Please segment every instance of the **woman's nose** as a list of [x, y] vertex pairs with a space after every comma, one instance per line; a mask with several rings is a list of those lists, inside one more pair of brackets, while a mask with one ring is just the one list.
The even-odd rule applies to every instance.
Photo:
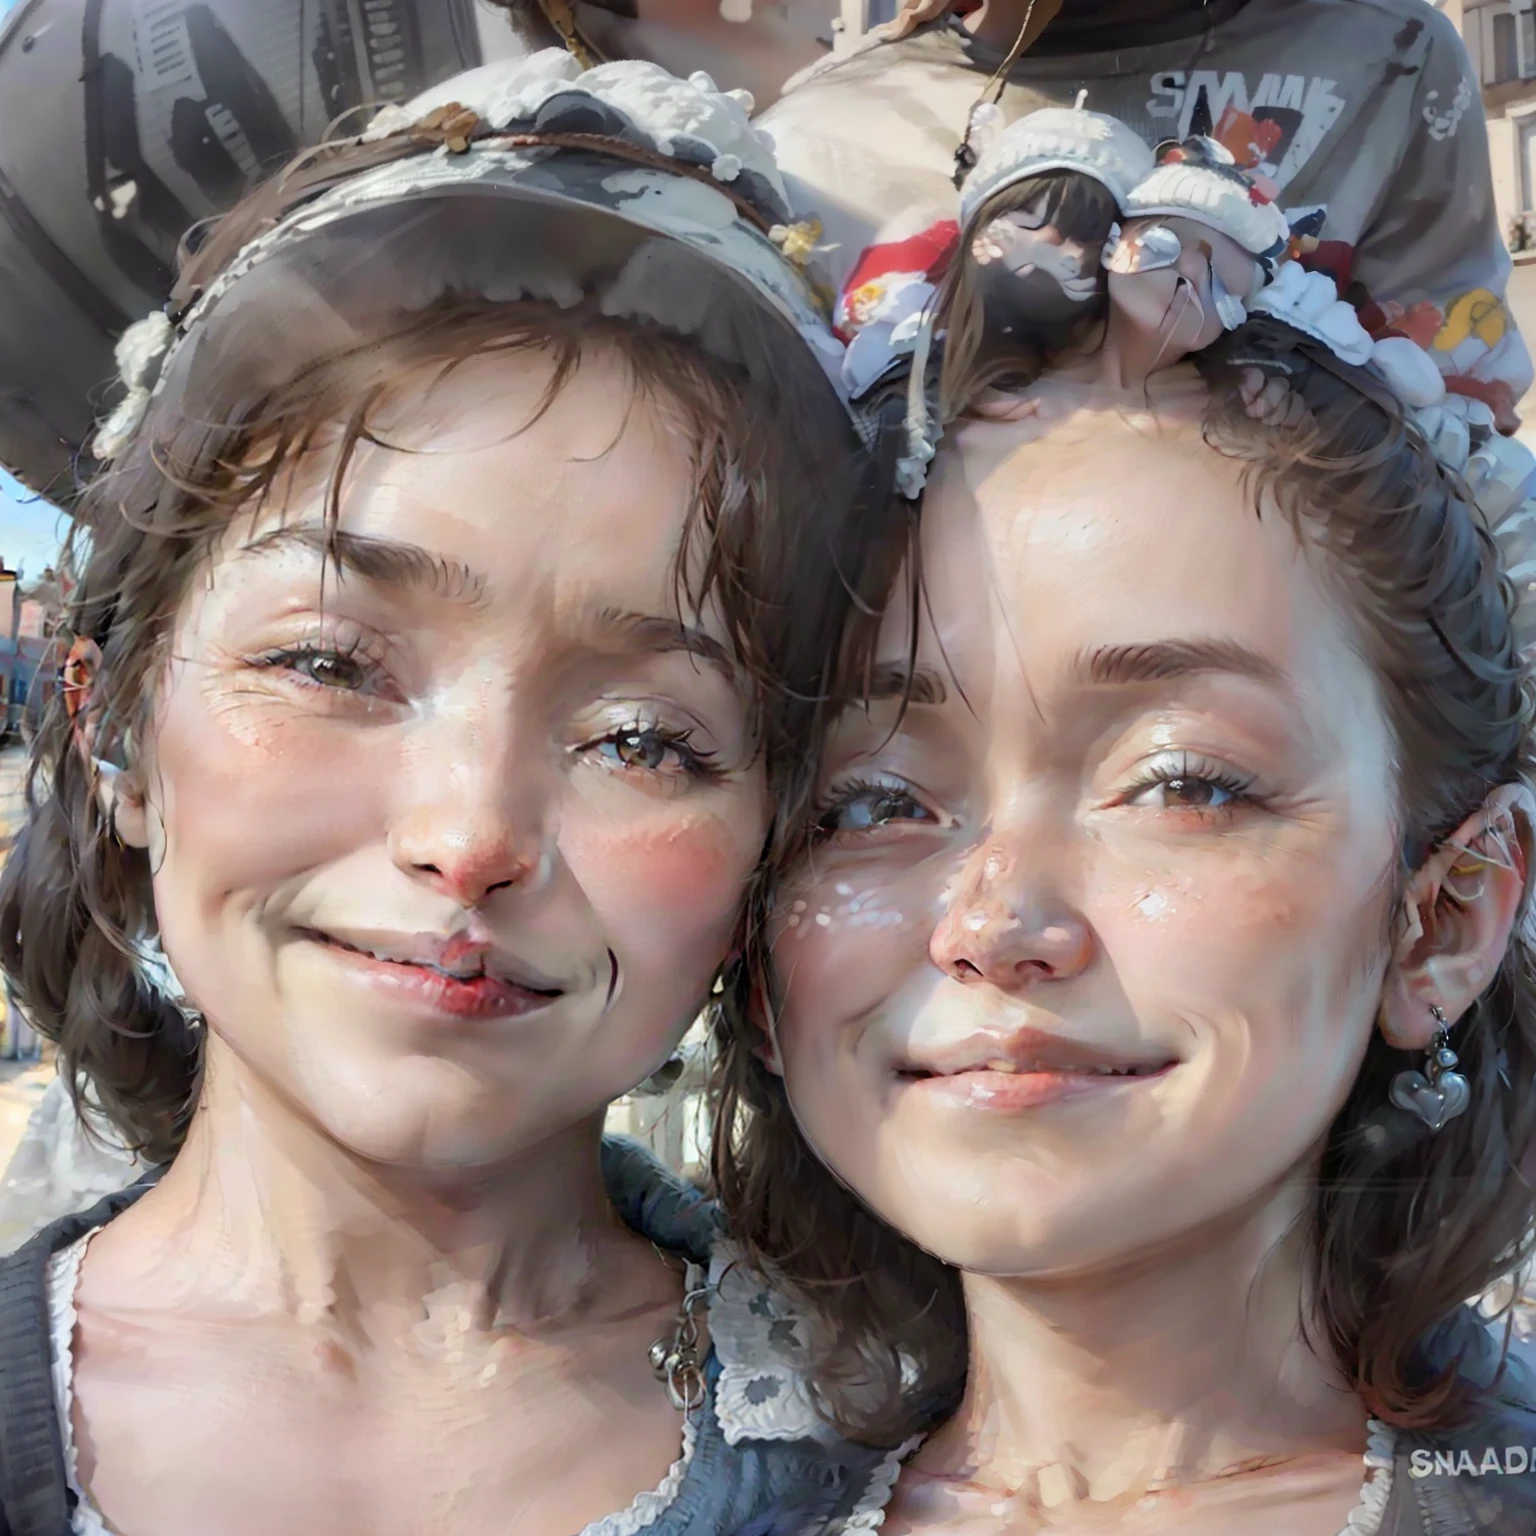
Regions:
[[499, 828], [457, 817], [454, 825], [425, 825], [404, 830], [396, 839], [395, 858], [398, 867], [466, 909], [479, 906], [498, 891], [541, 884], [546, 876], [547, 857], [534, 839], [520, 839], [510, 827]]
[[968, 984], [986, 983], [1004, 990], [1014, 990], [1082, 975], [1091, 962], [1094, 945], [1089, 924], [1064, 900], [1047, 890], [1021, 866], [1017, 854], [995, 843], [979, 851], [962, 876], [961, 883], [929, 941], [931, 962], [955, 980]]
[[392, 859], [400, 870], [466, 908], [478, 906], [496, 893], [514, 888], [536, 888], [548, 878], [552, 861], [548, 796], [538, 764], [517, 760], [509, 744], [496, 745], [479, 732], [463, 751], [422, 760], [406, 776], [405, 804], [400, 805], [388, 840]]
[[1198, 247], [1185, 246], [1175, 264], [1175, 270], [1193, 284], [1198, 290], [1208, 282], [1212, 271], [1210, 258], [1207, 252]]

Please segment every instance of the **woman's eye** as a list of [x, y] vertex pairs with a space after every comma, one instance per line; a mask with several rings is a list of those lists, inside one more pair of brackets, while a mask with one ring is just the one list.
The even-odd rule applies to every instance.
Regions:
[[1147, 786], [1131, 798], [1128, 804], [1171, 808], [1217, 809], [1232, 803], [1237, 797], [1235, 791], [1212, 780], [1195, 777], [1173, 777]]
[[366, 683], [366, 670], [356, 659], [336, 653], [319, 652], [297, 657], [292, 665], [292, 669], [311, 681], [325, 687], [346, 691], [359, 691]]
[[610, 744], [615, 756], [624, 766], [655, 771], [663, 767], [674, 752], [676, 747], [654, 730], [625, 731], [612, 738]]
[[818, 831], [824, 835], [870, 831], [897, 822], [937, 823], [939, 819], [908, 792], [894, 787], [866, 785], [851, 786], [823, 812], [818, 822]]
[[281, 670], [294, 676], [304, 685], [339, 692], [354, 693], [363, 691], [368, 685], [370, 668], [366, 659], [343, 651], [316, 646], [302, 646], [270, 652], [256, 660], [260, 668]]
[[1221, 762], [1188, 752], [1176, 752], [1149, 763], [1116, 802], [1126, 806], [1174, 811], [1205, 812], [1233, 811], [1244, 806], [1257, 806], [1261, 803], [1252, 778]]
[[701, 778], [714, 774], [713, 754], [690, 745], [691, 732], [675, 732], [656, 727], [634, 726], [615, 732], [593, 744], [599, 755], [610, 767], [656, 774], [679, 775]]

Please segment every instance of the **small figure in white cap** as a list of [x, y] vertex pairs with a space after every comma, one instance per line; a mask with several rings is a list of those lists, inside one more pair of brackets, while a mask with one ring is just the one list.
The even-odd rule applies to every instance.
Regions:
[[938, 301], [936, 326], [946, 337], [941, 410], [950, 415], [956, 380], [980, 375], [1016, 386], [1031, 382], [1042, 370], [1096, 336], [1105, 317], [1107, 296], [1103, 259], [1131, 193], [1154, 169], [1149, 146], [1124, 123], [1080, 107], [1046, 108], [1020, 119], [986, 143], [961, 189], [960, 246]]
[[1252, 304], [1291, 249], [1292, 229], [1261, 178], [1240, 168], [1226, 148], [1206, 137], [1168, 142], [1158, 147], [1155, 167], [1125, 200], [1126, 221], [1108, 254], [1109, 321], [1099, 359], [1102, 377], [1122, 388], [1137, 388], [1153, 373], [1177, 363], [1243, 322]]

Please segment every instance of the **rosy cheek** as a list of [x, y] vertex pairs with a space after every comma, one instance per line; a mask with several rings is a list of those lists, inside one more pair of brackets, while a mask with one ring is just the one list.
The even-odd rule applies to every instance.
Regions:
[[[1087, 914], [1126, 988], [1188, 989], [1191, 995], [1255, 998], [1260, 994], [1289, 995], [1295, 967], [1312, 974], [1329, 953], [1369, 953], [1377, 909], [1367, 889], [1336, 864], [1273, 854], [1256, 870], [1250, 860], [1210, 861], [1197, 875], [1136, 877], [1131, 871], [1099, 884], [1087, 896]], [[1341, 928], [1337, 914], [1352, 914]]]
[[376, 824], [378, 808], [373, 790], [387, 788], [398, 762], [379, 742], [350, 736], [288, 713], [239, 705], [209, 708], [202, 700], [179, 695], [170, 702], [156, 740], [158, 775], [170, 865], [183, 867], [189, 849], [198, 868], [218, 872], [221, 889], [257, 889], [356, 847], [363, 830]]
[[632, 945], [674, 950], [681, 939], [705, 934], [715, 937], [727, 933], [755, 862], [760, 843], [715, 814], [674, 813], [641, 821], [575, 826], [567, 819], [561, 833], [561, 853], [605, 930]]

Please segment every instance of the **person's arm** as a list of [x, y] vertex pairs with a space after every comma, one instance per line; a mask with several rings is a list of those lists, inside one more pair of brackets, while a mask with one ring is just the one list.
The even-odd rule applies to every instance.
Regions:
[[1446, 18], [1435, 12], [1427, 19], [1428, 32], [1406, 143], [1392, 148], [1400, 157], [1378, 212], [1355, 250], [1351, 275], [1383, 312], [1381, 319], [1430, 348], [1453, 390], [1486, 401], [1506, 433], [1519, 426], [1515, 408], [1532, 383], [1532, 360], [1505, 301], [1511, 263], [1495, 205], [1486, 126], [1474, 70], [1459, 36]]

